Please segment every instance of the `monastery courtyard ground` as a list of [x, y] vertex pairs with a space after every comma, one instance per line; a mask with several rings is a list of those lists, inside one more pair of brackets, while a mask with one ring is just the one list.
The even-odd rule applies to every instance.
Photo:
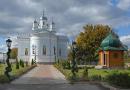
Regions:
[[100, 86], [86, 83], [69, 84], [69, 83], [65, 78], [63, 74], [58, 71], [55, 67], [52, 66], [54, 65], [38, 65], [38, 66], [19, 78], [13, 81], [9, 84], [6, 84], [0, 85], [0, 90], [108, 90]]

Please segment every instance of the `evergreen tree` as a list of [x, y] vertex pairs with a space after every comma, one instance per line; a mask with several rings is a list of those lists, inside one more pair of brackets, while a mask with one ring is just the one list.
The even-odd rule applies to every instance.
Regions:
[[19, 62], [17, 62], [16, 65], [16, 69], [19, 69]]
[[22, 59], [22, 65], [20, 66], [24, 67], [24, 61]]
[[21, 58], [19, 62], [20, 66], [22, 66], [22, 60]]
[[32, 58], [31, 65], [34, 65], [34, 60]]
[[16, 60], [16, 69], [19, 69], [19, 63], [17, 57]]
[[20, 66], [23, 67], [24, 67], [24, 62], [21, 58], [20, 60]]

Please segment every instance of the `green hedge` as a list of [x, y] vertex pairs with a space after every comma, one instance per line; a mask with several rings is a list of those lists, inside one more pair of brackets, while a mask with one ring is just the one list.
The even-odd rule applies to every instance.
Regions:
[[108, 74], [105, 78], [106, 81], [112, 85], [113, 85], [125, 88], [130, 88], [130, 77], [128, 73], [118, 72], [111, 72], [113, 73]]

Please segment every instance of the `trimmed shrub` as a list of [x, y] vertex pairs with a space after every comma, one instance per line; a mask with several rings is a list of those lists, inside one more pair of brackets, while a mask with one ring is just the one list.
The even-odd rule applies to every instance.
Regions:
[[32, 65], [36, 64], [36, 60], [32, 59], [31, 64]]
[[88, 80], [88, 67], [85, 67], [83, 72], [82, 77], [83, 79]]
[[128, 73], [125, 73], [121, 72], [123, 73], [119, 72], [115, 72], [108, 74], [105, 79], [108, 83], [113, 85], [118, 86], [125, 88], [130, 88], [130, 77]]
[[59, 58], [55, 64], [55, 65], [59, 65], [57, 66], [63, 67], [63, 69], [70, 69], [71, 67], [69, 61], [65, 60], [59, 60]]
[[22, 60], [22, 67], [24, 67], [24, 62]]
[[21, 62], [19, 62], [21, 67], [24, 67], [24, 62], [21, 58], [20, 61]]
[[63, 61], [61, 61], [61, 63], [63, 67], [63, 69], [70, 69], [71, 67], [69, 61], [65, 60]]
[[34, 62], [32, 58], [31, 65], [34, 65]]
[[17, 57], [16, 60], [16, 69], [19, 69], [19, 62]]
[[56, 63], [60, 64], [59, 63], [59, 58]]
[[28, 62], [27, 61], [25, 62], [26, 66], [28, 66]]
[[36, 64], [36, 60], [34, 60], [34, 64]]
[[17, 60], [16, 65], [16, 69], [19, 69], [19, 62]]
[[22, 66], [22, 60], [21, 58], [19, 62], [20, 66]]
[[71, 81], [71, 82], [76, 81], [80, 80], [79, 79], [79, 77], [75, 72], [75, 76], [71, 73], [67, 75], [67, 79]]

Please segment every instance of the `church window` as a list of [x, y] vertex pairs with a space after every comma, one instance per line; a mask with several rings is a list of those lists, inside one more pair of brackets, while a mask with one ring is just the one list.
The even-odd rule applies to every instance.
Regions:
[[54, 55], [56, 55], [56, 49], [54, 45]]
[[46, 47], [47, 46], [43, 45], [43, 55], [46, 55]]
[[61, 47], [59, 50], [59, 56], [61, 56]]
[[32, 54], [35, 54], [35, 47], [36, 46], [32, 45]]
[[43, 25], [45, 25], [45, 22], [43, 22]]
[[28, 53], [28, 48], [25, 48], [25, 54], [27, 57]]

